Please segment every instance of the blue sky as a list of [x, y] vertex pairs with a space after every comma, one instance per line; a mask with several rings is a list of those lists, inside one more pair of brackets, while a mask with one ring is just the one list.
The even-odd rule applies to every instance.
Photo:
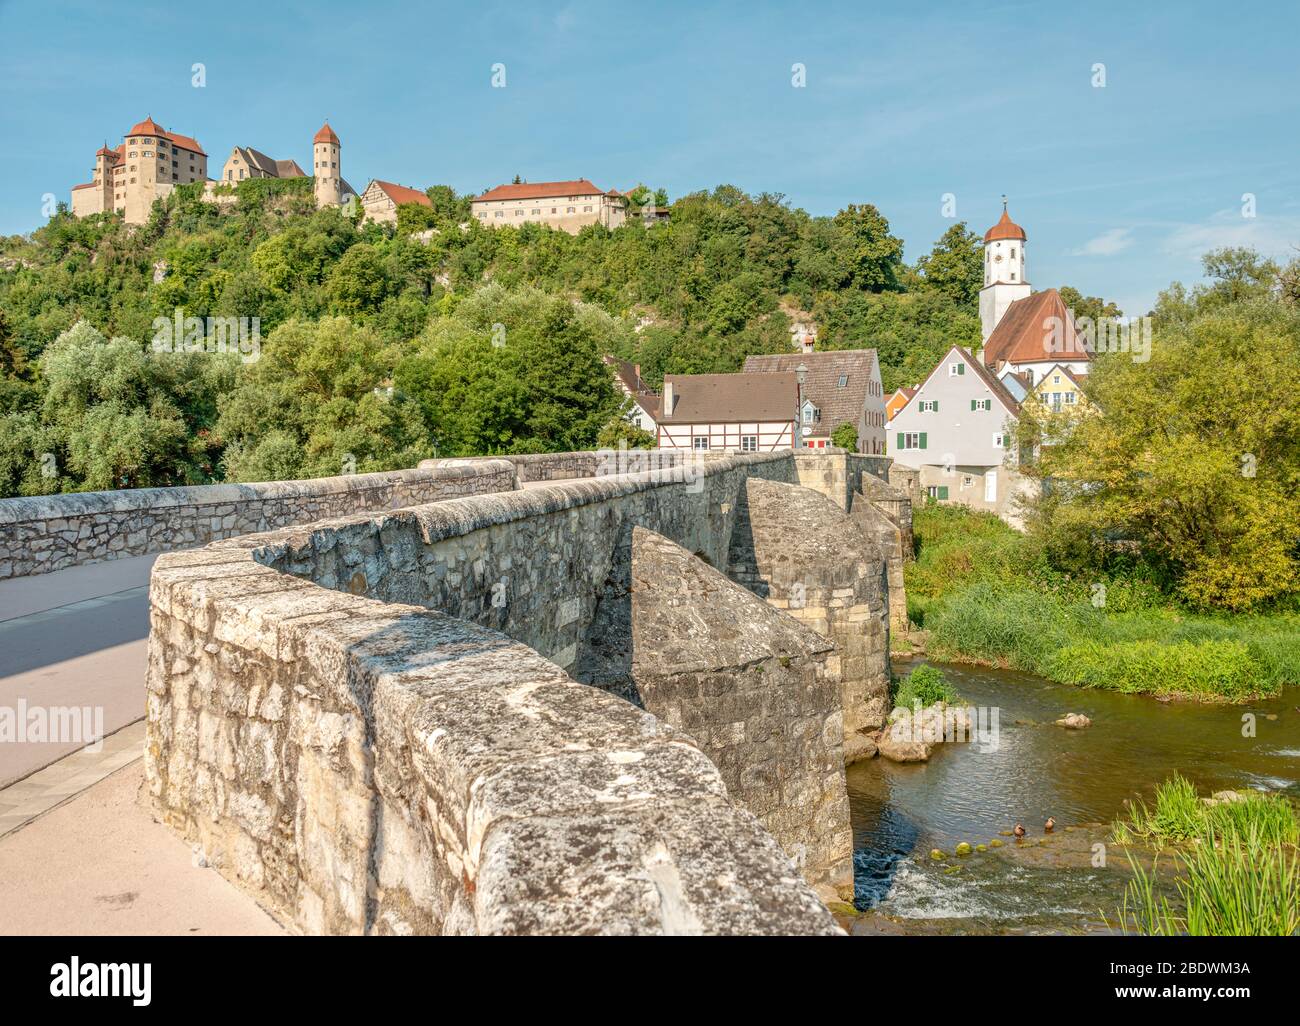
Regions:
[[[1300, 99], [1293, 47], [1300, 36], [1300, 6], [1293, 3], [843, 3], [415, 3], [109, 4], [0, 0], [0, 131], [7, 144], [0, 186], [0, 234], [27, 232], [40, 225], [43, 194], [67, 200], [71, 185], [88, 180], [95, 150], [147, 116], [204, 144], [214, 174], [236, 143], [309, 166], [311, 136], [327, 115], [343, 140], [344, 176], [359, 189], [374, 176], [421, 187], [440, 182], [473, 192], [521, 175], [530, 181], [586, 177], [602, 187], [663, 186], [674, 196], [723, 183], [780, 194], [815, 214], [829, 214], [851, 202], [875, 202], [915, 260], [947, 228], [941, 197], [954, 193], [959, 217], [981, 232], [997, 219], [1002, 192], [1028, 235], [1029, 280], [1039, 288], [1069, 283], [1140, 314], [1172, 279], [1197, 280], [1200, 252], [1221, 245], [1251, 245], [1283, 257], [1300, 245]], [[806, 88], [790, 85], [795, 62], [806, 66]], [[506, 66], [506, 88], [492, 88], [493, 64]], [[206, 65], [206, 87], [190, 85], [195, 62]], [[1242, 217], [1242, 194], [1255, 195], [1256, 217]], [[1092, 86], [1097, 62], [1105, 63], [1106, 87]]]

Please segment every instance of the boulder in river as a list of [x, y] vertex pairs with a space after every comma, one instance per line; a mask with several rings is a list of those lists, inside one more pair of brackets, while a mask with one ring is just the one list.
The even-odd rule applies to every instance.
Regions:
[[944, 702], [937, 702], [923, 709], [909, 709], [901, 707], [894, 710], [889, 723], [878, 738], [878, 750], [880, 755], [892, 761], [903, 763], [928, 760], [936, 744], [946, 741], [968, 740], [971, 728], [971, 713], [966, 707], [950, 705]]
[[1055, 721], [1056, 725], [1073, 730], [1084, 729], [1091, 726], [1092, 722], [1090, 718], [1081, 713], [1074, 713], [1072, 712]]

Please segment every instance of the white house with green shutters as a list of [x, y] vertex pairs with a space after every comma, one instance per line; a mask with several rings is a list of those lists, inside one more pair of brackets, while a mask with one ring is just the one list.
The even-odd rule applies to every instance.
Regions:
[[996, 513], [1015, 524], [1015, 500], [1026, 491], [1028, 484], [1015, 470], [1013, 459], [1008, 459], [1020, 410], [1019, 403], [996, 377], [963, 347], [953, 346], [887, 426], [887, 450], [897, 463], [917, 469], [922, 490], [937, 501], [962, 504]]

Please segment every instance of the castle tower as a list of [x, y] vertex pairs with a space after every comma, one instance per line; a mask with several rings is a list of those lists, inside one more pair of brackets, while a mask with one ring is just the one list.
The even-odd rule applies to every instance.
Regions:
[[315, 202], [318, 209], [328, 206], [342, 206], [341, 142], [327, 121], [315, 135], [313, 142], [313, 166]]
[[982, 329], [982, 344], [987, 341], [1009, 306], [1015, 301], [1030, 296], [1032, 289], [1026, 277], [1025, 245], [1027, 237], [1024, 230], [1009, 218], [1005, 197], [1003, 197], [1004, 208], [1000, 220], [984, 235], [984, 285], [979, 294], [979, 304]]
[[108, 148], [106, 144], [97, 151], [93, 182], [96, 188], [98, 207], [97, 212], [110, 212], [114, 211], [114, 192], [116, 181], [117, 154]]

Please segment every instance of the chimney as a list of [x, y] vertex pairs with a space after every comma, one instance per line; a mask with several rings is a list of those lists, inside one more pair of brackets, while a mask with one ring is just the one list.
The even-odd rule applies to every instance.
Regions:
[[815, 341], [815, 337], [810, 334], [805, 334], [802, 341], [802, 351], [805, 353], [810, 353], [814, 351]]
[[675, 402], [674, 386], [671, 380], [665, 379], [664, 386], [664, 416], [671, 416]]

